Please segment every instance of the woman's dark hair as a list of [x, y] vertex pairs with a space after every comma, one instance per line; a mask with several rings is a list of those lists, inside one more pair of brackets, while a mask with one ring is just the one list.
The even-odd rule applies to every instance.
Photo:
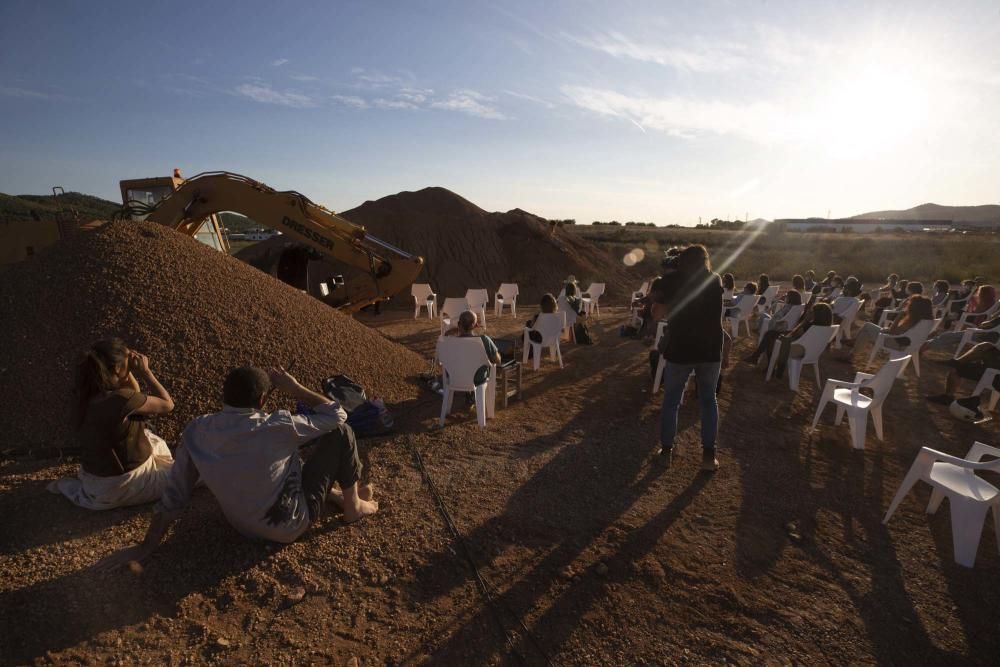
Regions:
[[888, 276], [887, 282], [890, 284], [895, 284], [899, 279], [899, 278], [898, 274], [892, 273]]
[[540, 299], [540, 309], [542, 313], [555, 313], [557, 304], [555, 297], [551, 293], [547, 293]]
[[577, 290], [576, 285], [572, 283], [566, 283], [565, 288], [565, 296], [567, 297], [576, 296]]
[[708, 252], [705, 246], [700, 244], [695, 244], [685, 247], [678, 256], [678, 266], [681, 272], [687, 275], [692, 275], [701, 271], [711, 271], [711, 266]]
[[904, 311], [899, 322], [898, 329], [905, 330], [923, 320], [933, 320], [933, 306], [932, 302], [929, 298], [918, 295], [914, 295], [908, 298], [904, 307]]
[[815, 278], [815, 270], [807, 270], [806, 274], [805, 275], [811, 278]]
[[797, 274], [793, 276], [792, 281], [793, 289], [797, 291], [803, 291], [805, 288], [805, 283], [804, 279], [802, 275]]
[[271, 387], [270, 379], [267, 373], [260, 368], [252, 367], [241, 367], [232, 370], [228, 373], [224, 381], [223, 392], [223, 402], [231, 407], [244, 408], [255, 408], [259, 407], [261, 399]]
[[901, 279], [896, 282], [896, 287], [898, 291], [905, 291], [908, 284], [908, 281], [905, 279]]
[[795, 290], [787, 292], [786, 299], [786, 304], [788, 305], [795, 306], [802, 305], [802, 296], [800, 292]]
[[95, 342], [77, 364], [75, 376], [75, 390], [77, 405], [74, 417], [77, 427], [84, 421], [91, 399], [102, 392], [112, 391], [118, 388], [119, 382], [116, 370], [123, 364], [127, 363], [129, 349], [121, 338], [112, 338]]
[[735, 290], [735, 276], [731, 273], [725, 273], [722, 277], [722, 285], [725, 290]]
[[758, 290], [757, 284], [751, 281], [744, 285], [743, 292], [749, 294], [757, 294]]
[[948, 281], [944, 280], [938, 280], [934, 282], [934, 290], [939, 293], [944, 292], [948, 292], [950, 289], [950, 285]]
[[843, 287], [844, 283], [844, 279], [839, 275], [835, 275], [831, 281], [831, 286], [838, 286]]
[[769, 278], [767, 274], [761, 274], [759, 277], [757, 287], [757, 294], [763, 294], [770, 286], [769, 282]]
[[923, 284], [918, 281], [912, 281], [907, 283], [906, 292], [912, 295], [922, 294], [924, 290]]
[[818, 303], [812, 308], [813, 320], [813, 324], [819, 326], [831, 326], [833, 322], [833, 315], [832, 310], [828, 304], [822, 303]]
[[843, 285], [842, 295], [850, 297], [860, 297], [862, 286], [860, 281], [855, 276], [849, 276]]

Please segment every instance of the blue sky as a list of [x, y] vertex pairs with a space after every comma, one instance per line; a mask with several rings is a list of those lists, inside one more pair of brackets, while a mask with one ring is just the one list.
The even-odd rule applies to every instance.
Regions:
[[242, 173], [281, 189], [295, 189], [338, 211], [401, 190], [443, 185], [491, 211], [520, 207], [549, 217], [693, 224], [700, 218], [844, 215], [922, 203], [977, 204], [997, 202], [1000, 151], [1000, 2], [873, 2], [495, 2], [51, 2], [7, 0], [0, 4], [0, 118], [0, 192], [43, 193], [55, 184], [117, 200], [118, 179], [224, 169]]

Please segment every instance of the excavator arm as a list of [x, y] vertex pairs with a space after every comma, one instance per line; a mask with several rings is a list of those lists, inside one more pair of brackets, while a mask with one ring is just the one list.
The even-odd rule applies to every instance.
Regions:
[[341, 307], [351, 313], [388, 298], [412, 285], [422, 268], [423, 260], [367, 234], [366, 229], [343, 218], [294, 191], [277, 191], [264, 184], [243, 176], [226, 172], [207, 172], [185, 180], [176, 190], [156, 204], [146, 219], [162, 224], [189, 235], [194, 235], [205, 217], [225, 211], [231, 211], [247, 216], [260, 225], [274, 229], [330, 258], [349, 264], [365, 273], [368, 279], [353, 280], [345, 285], [346, 301], [341, 301]]

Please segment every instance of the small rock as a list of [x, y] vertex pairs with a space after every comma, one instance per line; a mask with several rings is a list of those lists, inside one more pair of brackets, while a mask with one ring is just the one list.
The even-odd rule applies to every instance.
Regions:
[[296, 604], [302, 601], [306, 594], [305, 587], [299, 586], [292, 589], [285, 594], [285, 603], [289, 606]]
[[604, 577], [608, 575], [609, 569], [607, 565], [603, 562], [599, 562], [595, 568], [595, 571], [598, 576]]
[[216, 644], [220, 647], [227, 648], [231, 646], [231, 641], [224, 637], [218, 637], [216, 640]]
[[359, 661], [358, 657], [354, 656], [353, 656], [348, 660], [347, 665], [347, 667], [359, 667]]

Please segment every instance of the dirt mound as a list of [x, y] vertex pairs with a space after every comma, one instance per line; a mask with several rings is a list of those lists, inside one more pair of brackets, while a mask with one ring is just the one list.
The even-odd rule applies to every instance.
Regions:
[[546, 292], [559, 290], [567, 275], [574, 274], [585, 289], [590, 282], [606, 282], [608, 295], [604, 300], [619, 299], [629, 288], [630, 280], [621, 263], [596, 245], [558, 229], [553, 236], [548, 220], [519, 209], [491, 214], [449, 190], [435, 187], [412, 192], [403, 192], [365, 203], [340, 215], [365, 226], [372, 234], [407, 251], [424, 257], [426, 269], [420, 280], [429, 281], [441, 298], [464, 295], [467, 288], [487, 288], [491, 293], [503, 282], [518, 282], [522, 301], [534, 303]]
[[72, 445], [68, 416], [72, 400], [72, 368], [77, 355], [96, 339], [116, 335], [150, 356], [154, 370], [178, 404], [174, 414], [156, 420], [152, 427], [173, 445], [184, 424], [194, 416], [219, 409], [222, 378], [231, 367], [248, 364], [267, 365], [295, 363], [294, 375], [311, 387], [327, 375], [344, 372], [392, 404], [416, 398], [417, 388], [411, 379], [424, 365], [420, 357], [337, 311], [255, 269], [178, 233], [152, 223], [110, 223], [97, 230], [65, 241], [7, 270], [0, 284], [0, 310], [7, 314], [0, 335], [0, 433], [4, 433], [4, 448]]

